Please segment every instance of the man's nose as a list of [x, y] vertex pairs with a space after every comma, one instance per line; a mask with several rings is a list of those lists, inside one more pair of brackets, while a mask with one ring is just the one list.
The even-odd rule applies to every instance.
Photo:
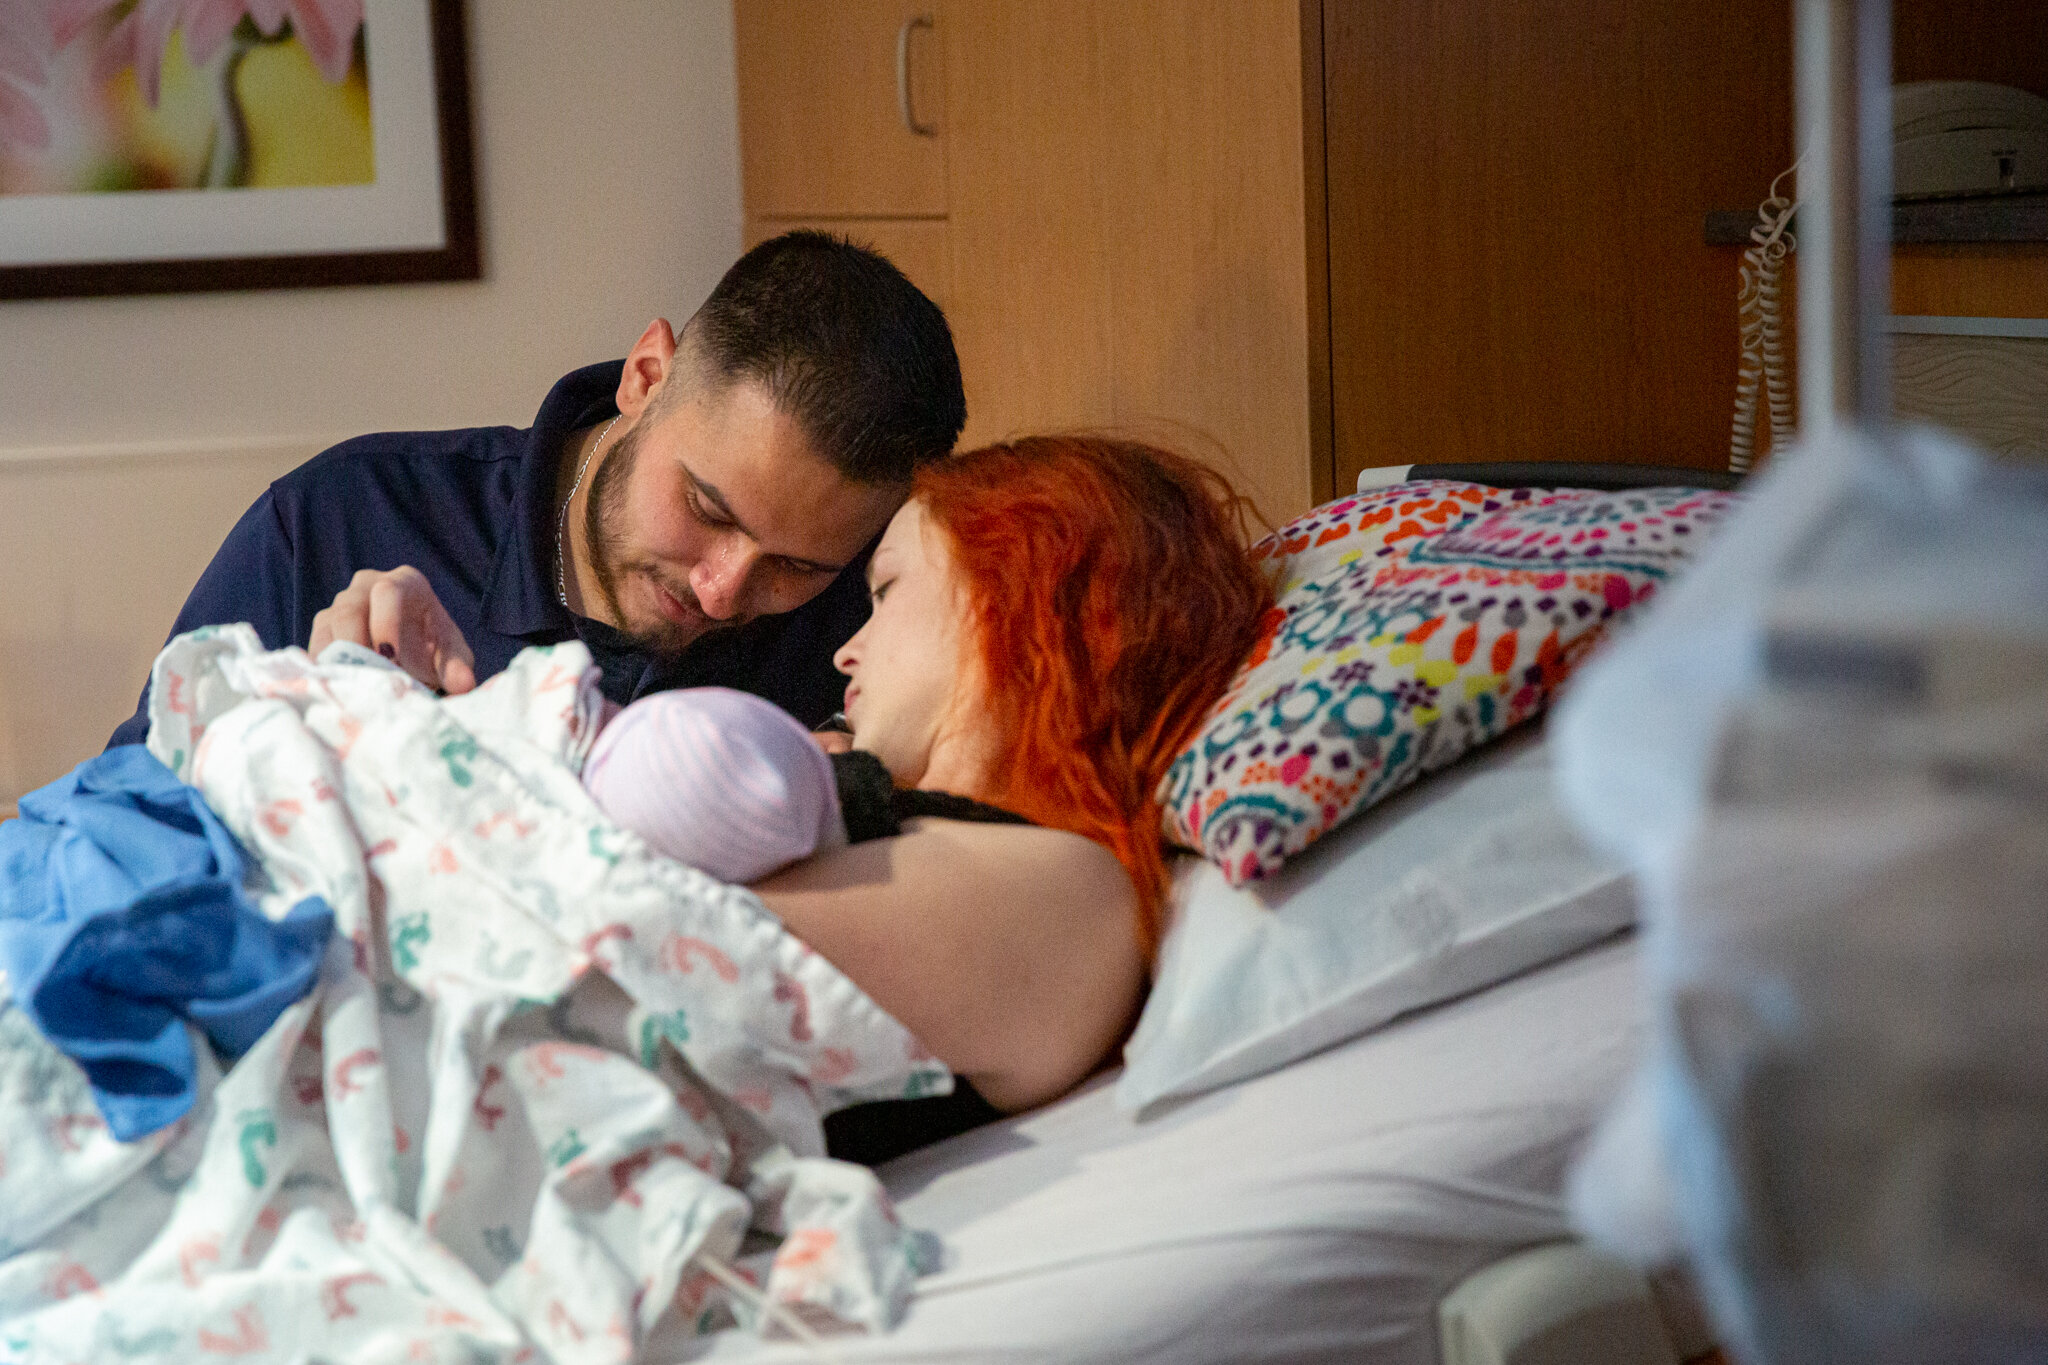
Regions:
[[691, 586], [703, 611], [713, 619], [728, 620], [740, 614], [752, 570], [759, 558], [758, 549], [742, 538], [735, 537], [725, 539], [693, 567], [690, 577]]

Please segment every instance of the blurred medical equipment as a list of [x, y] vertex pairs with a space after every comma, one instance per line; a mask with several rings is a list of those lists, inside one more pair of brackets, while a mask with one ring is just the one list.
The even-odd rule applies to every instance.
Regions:
[[1809, 149], [1802, 169], [1801, 444], [1776, 461], [1705, 558], [1613, 652], [1587, 669], [1553, 721], [1563, 787], [1590, 834], [1634, 863], [1642, 888], [1651, 1054], [1573, 1178], [1575, 1214], [1594, 1239], [1648, 1262], [1688, 1253], [1728, 1345], [1753, 1365], [1836, 1359], [1963, 1361], [2037, 1358], [2048, 1341], [2048, 792], [2048, 469], [1995, 465], [1940, 433], [1892, 429], [1888, 388], [1890, 17], [1887, 0], [1797, 0], [1799, 106]]
[[1748, 1361], [2018, 1359], [2048, 1343], [2048, 474], [2048, 469], [1995, 465], [1936, 432], [1893, 433], [1881, 441], [1841, 428], [1777, 461], [1708, 556], [1626, 643], [1589, 669], [1554, 721], [1562, 781], [1590, 833], [1633, 862], [1642, 885], [1654, 1039], [1645, 1068], [1574, 1179], [1577, 1215], [1596, 1240], [1650, 1262], [1689, 1252], [1728, 1342]]

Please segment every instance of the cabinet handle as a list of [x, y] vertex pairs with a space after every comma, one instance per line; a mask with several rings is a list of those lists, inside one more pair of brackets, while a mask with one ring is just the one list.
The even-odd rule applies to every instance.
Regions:
[[897, 35], [896, 56], [897, 90], [901, 117], [905, 126], [913, 135], [935, 138], [940, 130], [934, 125], [919, 122], [914, 111], [910, 83], [910, 49], [913, 30], [920, 29], [932, 30], [936, 23], [930, 14], [920, 14], [905, 20]]

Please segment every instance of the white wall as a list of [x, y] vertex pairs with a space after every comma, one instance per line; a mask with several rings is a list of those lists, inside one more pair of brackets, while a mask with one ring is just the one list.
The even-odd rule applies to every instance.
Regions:
[[222, 535], [267, 480], [332, 441], [368, 430], [528, 423], [553, 380], [577, 365], [621, 355], [652, 317], [686, 318], [740, 250], [740, 205], [730, 0], [611, 0], [584, 6], [529, 0], [468, 0], [469, 56], [485, 278], [477, 282], [81, 300], [0, 302], [0, 805], [95, 751], [128, 709], [177, 606]]

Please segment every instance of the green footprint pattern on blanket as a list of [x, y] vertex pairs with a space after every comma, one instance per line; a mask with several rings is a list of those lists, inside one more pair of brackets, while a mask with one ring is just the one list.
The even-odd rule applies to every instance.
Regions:
[[915, 1072], [907, 1079], [903, 1092], [902, 1099], [920, 1099], [936, 1094], [942, 1078], [939, 1074], [928, 1072]]
[[665, 1038], [679, 1045], [688, 1041], [690, 1037], [685, 1010], [679, 1008], [668, 1013], [650, 1015], [642, 1020], [639, 1031], [639, 1051], [642, 1065], [650, 1070], [657, 1069], [660, 1059], [660, 1044]]
[[571, 1128], [562, 1134], [548, 1149], [548, 1158], [553, 1166], [558, 1168], [566, 1166], [588, 1149], [575, 1128]]
[[131, 1338], [118, 1315], [109, 1313], [99, 1319], [95, 1329], [95, 1343], [100, 1359], [111, 1353], [127, 1358], [167, 1354], [174, 1348], [180, 1339], [178, 1333], [166, 1328], [146, 1332]]
[[590, 854], [603, 861], [609, 866], [617, 866], [623, 855], [622, 849], [607, 847], [608, 843], [616, 841], [621, 832], [616, 829], [603, 826], [591, 826], [588, 841]]
[[502, 945], [492, 936], [486, 932], [478, 959], [481, 970], [491, 978], [501, 981], [511, 981], [520, 979], [531, 965], [534, 955], [532, 949], [522, 949], [512, 954], [507, 958], [501, 957]]
[[465, 732], [443, 730], [449, 737], [443, 740], [438, 749], [439, 755], [446, 764], [452, 781], [458, 786], [469, 787], [474, 783], [474, 776], [466, 765], [475, 762], [478, 756], [478, 746], [476, 740]]
[[401, 971], [410, 972], [418, 966], [420, 960], [416, 948], [425, 946], [432, 938], [428, 914], [422, 912], [400, 918], [393, 927], [392, 950], [394, 960]]
[[241, 1129], [238, 1142], [243, 1165], [243, 1173], [251, 1188], [260, 1188], [267, 1182], [267, 1172], [259, 1155], [258, 1146], [275, 1147], [278, 1141], [278, 1131], [273, 1113], [267, 1107], [243, 1111], [237, 1119]]

